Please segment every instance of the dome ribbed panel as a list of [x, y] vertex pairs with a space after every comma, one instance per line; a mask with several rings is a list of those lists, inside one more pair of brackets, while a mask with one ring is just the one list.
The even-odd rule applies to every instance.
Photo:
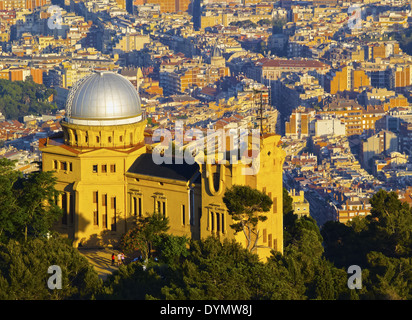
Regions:
[[75, 86], [70, 92], [71, 97], [67, 100], [71, 103], [70, 109], [71, 111], [70, 118], [76, 119], [93, 120], [114, 120], [135, 117], [141, 114], [141, 102], [137, 91], [130, 81], [118, 73], [110, 72], [97, 72], [85, 79], [79, 86]]

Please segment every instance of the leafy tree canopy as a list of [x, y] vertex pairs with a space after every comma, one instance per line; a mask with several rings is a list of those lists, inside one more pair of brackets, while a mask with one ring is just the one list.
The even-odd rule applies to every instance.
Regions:
[[269, 211], [273, 202], [270, 197], [264, 193], [252, 188], [248, 186], [235, 185], [230, 189], [226, 190], [223, 200], [228, 210], [228, 213], [234, 222], [230, 227], [234, 229], [236, 233], [242, 231], [246, 238], [248, 250], [253, 251], [257, 248], [257, 242], [259, 238], [259, 231], [257, 228], [258, 222], [267, 220], [267, 216], [263, 213]]
[[56, 107], [47, 100], [56, 92], [54, 89], [48, 88], [44, 85], [33, 82], [32, 78], [28, 77], [27, 81], [11, 81], [4, 79], [0, 79], [0, 112], [8, 119], [16, 119], [19, 117], [31, 114], [39, 115], [49, 113]]
[[[54, 238], [48, 239], [42, 238], [38, 238], [22, 243], [12, 240], [5, 244], [0, 244], [0, 300], [53, 300], [76, 299], [88, 299], [92, 298], [94, 294], [100, 290], [102, 283], [97, 274], [82, 255], [65, 240], [60, 238]], [[47, 283], [52, 274], [48, 273], [48, 268], [54, 265], [60, 266], [62, 273], [62, 288], [53, 290], [48, 287]]]
[[159, 212], [155, 212], [144, 217], [139, 217], [137, 223], [136, 227], [129, 230], [122, 238], [120, 244], [121, 249], [127, 253], [130, 253], [140, 251], [144, 259], [150, 257], [153, 246], [153, 243], [156, 239], [156, 237], [164, 233], [170, 228], [168, 224], [169, 222], [168, 218], [163, 216], [163, 214]]
[[411, 279], [411, 258], [412, 240], [411, 236], [412, 226], [412, 210], [407, 203], [400, 201], [396, 193], [380, 190], [369, 200], [372, 206], [371, 214], [363, 218], [356, 218], [346, 225], [336, 222], [329, 222], [324, 225], [321, 232], [324, 239], [325, 256], [337, 266], [347, 268], [351, 265], [357, 265], [361, 267], [365, 288], [360, 297], [364, 299], [410, 299], [412, 290]]
[[14, 162], [6, 159], [0, 159], [0, 241], [7, 241], [8, 239], [25, 240], [27, 241], [28, 237], [37, 237], [44, 236], [51, 231], [53, 224], [62, 216], [62, 211], [55, 202], [59, 193], [55, 188], [56, 180], [52, 172], [34, 172], [29, 174], [25, 177], [20, 173], [14, 169]]

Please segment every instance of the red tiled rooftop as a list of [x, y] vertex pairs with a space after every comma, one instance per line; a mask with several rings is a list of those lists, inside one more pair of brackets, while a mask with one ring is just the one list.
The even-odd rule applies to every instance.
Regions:
[[270, 60], [262, 61], [262, 67], [274, 67], [283, 68], [287, 67], [294, 68], [323, 68], [328, 67], [328, 65], [319, 61], [315, 60], [295, 60], [281, 59], [277, 59], [275, 60]]

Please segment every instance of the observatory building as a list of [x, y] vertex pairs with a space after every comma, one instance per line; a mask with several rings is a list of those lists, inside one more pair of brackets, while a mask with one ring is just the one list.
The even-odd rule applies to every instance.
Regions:
[[264, 192], [272, 198], [273, 204], [267, 220], [259, 223], [259, 256], [268, 257], [272, 249], [283, 252], [282, 171], [285, 153], [279, 146], [280, 135], [261, 135], [260, 140], [259, 170], [253, 175], [242, 174], [247, 164], [240, 163], [210, 164], [201, 162], [187, 163], [157, 164], [152, 160], [153, 145], [144, 143], [146, 122], [137, 90], [128, 79], [117, 73], [105, 71], [92, 73], [79, 81], [70, 91], [66, 105], [66, 115], [61, 124], [63, 131], [61, 137], [41, 139], [40, 146], [42, 153], [42, 170], [55, 172], [57, 179], [56, 187], [61, 193], [58, 202], [63, 211], [63, 216], [56, 226], [56, 230], [73, 240], [75, 246], [93, 247], [110, 245], [115, 246], [126, 231], [135, 226], [137, 218], [158, 211], [169, 218], [170, 226], [169, 232], [175, 235], [184, 235], [198, 240], [213, 235], [221, 239], [230, 238], [245, 244], [246, 239], [242, 232], [236, 234], [231, 228], [232, 221], [222, 200], [225, 190], [233, 185], [247, 185]]

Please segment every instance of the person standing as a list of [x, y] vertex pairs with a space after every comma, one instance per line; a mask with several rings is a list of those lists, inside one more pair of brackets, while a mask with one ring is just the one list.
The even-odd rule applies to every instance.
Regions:
[[118, 253], [117, 258], [117, 262], [119, 267], [122, 261], [121, 257], [121, 253]]
[[121, 254], [121, 261], [123, 265], [125, 261], [125, 256], [123, 252]]
[[112, 262], [112, 266], [115, 265], [115, 255], [116, 254], [112, 253], [112, 258], [111, 256]]

